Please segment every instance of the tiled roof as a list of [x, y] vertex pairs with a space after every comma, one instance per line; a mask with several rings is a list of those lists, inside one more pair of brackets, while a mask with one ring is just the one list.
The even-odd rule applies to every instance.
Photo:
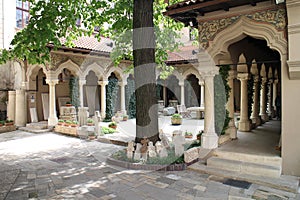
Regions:
[[[113, 43], [111, 39], [103, 37], [102, 36], [100, 41], [99, 42], [95, 36], [81, 36], [76, 40], [74, 41], [75, 47], [73, 48], [89, 50], [97, 52], [105, 52], [109, 53], [112, 52], [112, 46]], [[61, 39], [61, 41], [64, 45], [65, 39]]]
[[170, 52], [167, 54], [169, 54], [167, 62], [185, 61], [196, 60], [197, 60], [197, 57], [198, 47], [193, 45], [188, 45], [190, 46], [186, 46], [180, 47], [178, 51], [174, 52]]
[[[89, 50], [93, 52], [100, 52], [111, 53], [113, 48], [113, 42], [110, 38], [101, 37], [101, 40], [99, 41], [93, 36], [82, 36], [78, 38], [78, 39], [74, 41], [75, 47], [72, 48], [74, 49], [78, 49]], [[167, 53], [169, 54], [167, 62], [173, 62], [171, 63], [183, 61], [188, 61], [197, 59], [197, 54], [194, 52], [198, 51], [198, 47], [193, 45], [187, 45], [189, 46], [185, 46], [178, 48], [180, 49], [176, 51]], [[62, 41], [63, 45], [66, 40], [61, 38], [61, 43]]]

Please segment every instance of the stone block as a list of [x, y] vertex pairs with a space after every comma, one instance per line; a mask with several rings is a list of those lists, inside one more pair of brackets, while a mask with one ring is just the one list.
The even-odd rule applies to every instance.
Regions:
[[190, 163], [198, 159], [199, 157], [199, 148], [197, 147], [193, 147], [195, 148], [188, 149], [188, 150], [184, 152], [184, 159], [185, 163]]

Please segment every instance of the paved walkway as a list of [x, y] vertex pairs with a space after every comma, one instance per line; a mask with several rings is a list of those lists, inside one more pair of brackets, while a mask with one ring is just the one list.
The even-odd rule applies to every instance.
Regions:
[[[154, 199], [158, 200], [163, 199], [208, 199], [212, 200], [235, 199], [300, 199], [300, 195], [273, 189], [256, 184], [238, 183], [215, 176], [188, 171], [174, 172], [140, 171], [127, 170], [107, 165], [105, 162], [107, 155], [123, 147], [92, 141], [86, 141], [53, 133], [33, 134], [20, 131], [0, 134], [0, 199], [84, 199], [122, 199], [127, 200]], [[238, 184], [238, 188], [231, 185]]]

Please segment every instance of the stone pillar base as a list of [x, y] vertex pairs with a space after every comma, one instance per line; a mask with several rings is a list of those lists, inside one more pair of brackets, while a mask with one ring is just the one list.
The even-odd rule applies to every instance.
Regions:
[[246, 132], [251, 130], [251, 125], [249, 120], [245, 121], [240, 121], [239, 124], [239, 128], [238, 126], [239, 131], [243, 131]]
[[260, 117], [253, 117], [255, 118], [251, 118], [253, 125], [254, 123], [256, 128], [258, 126], [261, 125], [261, 121]]
[[206, 149], [214, 149], [218, 147], [218, 143], [219, 137], [214, 133], [204, 133], [201, 138], [201, 146]]
[[237, 128], [235, 126], [231, 126], [227, 128], [225, 132], [225, 133], [229, 135], [231, 139], [237, 139]]
[[55, 117], [50, 118], [49, 116], [48, 121], [48, 126], [53, 126], [57, 125], [58, 121], [58, 119], [59, 118]]
[[263, 122], [268, 122], [269, 120], [269, 116], [266, 114], [262, 114], [261, 117], [262, 122], [265, 123]]

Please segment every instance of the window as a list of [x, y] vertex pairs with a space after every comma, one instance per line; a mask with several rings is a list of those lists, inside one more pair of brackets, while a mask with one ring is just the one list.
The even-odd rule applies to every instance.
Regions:
[[23, 2], [22, 0], [16, 0], [16, 27], [21, 28], [25, 27], [29, 22], [29, 13], [30, 3], [27, 1]]

